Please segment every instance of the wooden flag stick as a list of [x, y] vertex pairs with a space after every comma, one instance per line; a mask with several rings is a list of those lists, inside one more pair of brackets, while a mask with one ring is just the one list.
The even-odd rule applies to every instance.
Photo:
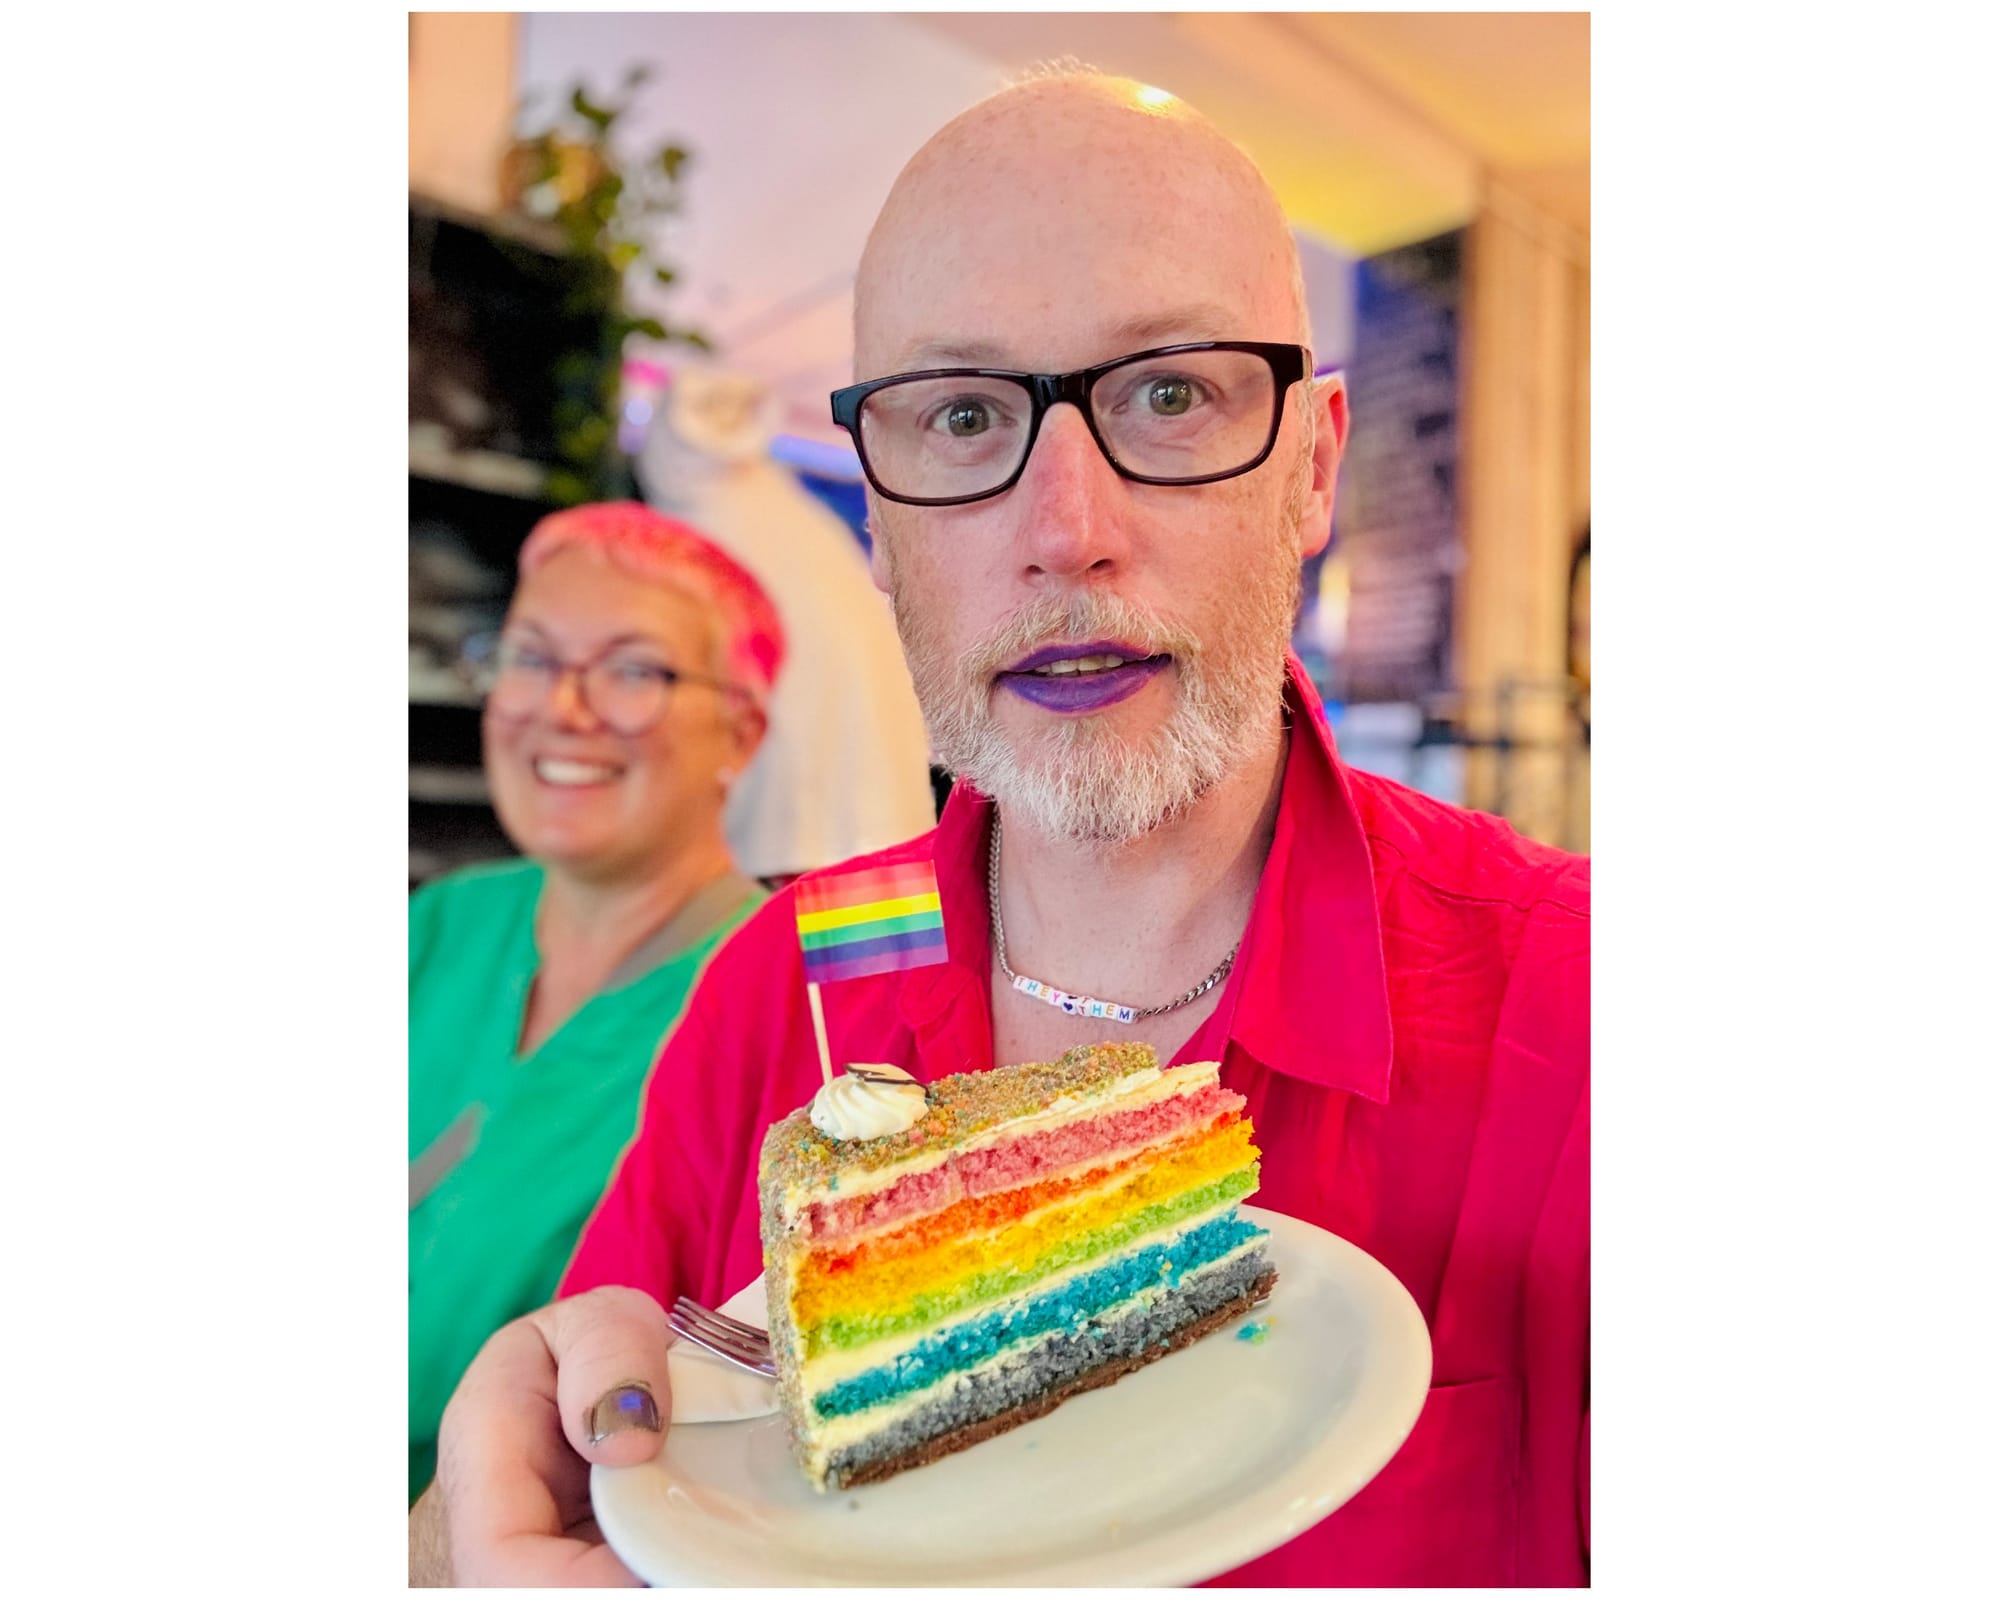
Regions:
[[808, 982], [808, 991], [810, 1007], [824, 1083], [831, 1085], [832, 1077], [830, 1054], [819, 986], [818, 982]]

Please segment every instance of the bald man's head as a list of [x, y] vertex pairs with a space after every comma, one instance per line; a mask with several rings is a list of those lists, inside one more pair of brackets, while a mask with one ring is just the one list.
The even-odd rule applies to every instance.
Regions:
[[966, 359], [1039, 369], [1087, 364], [1140, 346], [1214, 337], [1308, 341], [1297, 252], [1277, 199], [1248, 157], [1184, 102], [1129, 79], [1081, 72], [1038, 79], [1005, 89], [958, 116], [924, 146], [900, 174], [868, 239], [857, 279], [855, 317], [857, 378]]
[[[1069, 74], [1015, 86], [975, 106], [933, 137], [901, 174], [868, 241], [856, 286], [856, 377], [865, 380], [967, 367], [1045, 374], [1100, 370], [1091, 388], [1028, 415], [1019, 386], [979, 378], [920, 379], [873, 389], [852, 424], [869, 469], [873, 572], [889, 594], [938, 759], [1034, 832], [1107, 844], [1136, 839], [1278, 747], [1289, 635], [1300, 589], [1300, 559], [1325, 546], [1346, 410], [1337, 380], [1286, 381], [1296, 406], [1274, 405], [1271, 379], [1297, 363], [1240, 347], [1306, 344], [1296, 250], [1275, 196], [1247, 158], [1185, 104], [1129, 80]], [[1039, 650], [1056, 645], [1089, 662], [1088, 706], [1050, 700]], [[1127, 361], [1163, 347], [1229, 346], [1184, 360]]]

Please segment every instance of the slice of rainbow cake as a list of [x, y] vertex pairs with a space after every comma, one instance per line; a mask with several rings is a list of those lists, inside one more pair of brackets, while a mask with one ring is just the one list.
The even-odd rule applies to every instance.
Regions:
[[759, 1170], [766, 1290], [782, 1400], [801, 1467], [821, 1491], [871, 1482], [982, 1441], [1179, 1348], [1248, 1310], [1275, 1282], [1264, 1231], [1239, 1214], [1238, 1203], [1257, 1188], [1258, 1156], [1241, 1096], [1221, 1087], [1214, 1062], [1160, 1069], [1149, 1045], [1081, 1047], [1058, 1060], [943, 1078], [928, 1087], [926, 1112], [904, 1131], [868, 1139], [829, 1139], [802, 1109], [770, 1127]]

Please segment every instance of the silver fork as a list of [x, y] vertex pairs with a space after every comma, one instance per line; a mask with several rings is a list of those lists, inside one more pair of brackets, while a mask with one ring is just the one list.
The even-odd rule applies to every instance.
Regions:
[[668, 1315], [670, 1328], [690, 1342], [741, 1368], [768, 1378], [775, 1378], [776, 1371], [768, 1335], [761, 1329], [701, 1306], [684, 1295], [676, 1300]]

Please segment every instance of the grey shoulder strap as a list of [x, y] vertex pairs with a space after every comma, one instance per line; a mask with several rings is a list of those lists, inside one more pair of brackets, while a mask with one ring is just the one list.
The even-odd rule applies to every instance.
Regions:
[[409, 1167], [409, 1209], [413, 1211], [470, 1152], [476, 1142], [483, 1115], [483, 1106], [473, 1105], [467, 1107]]
[[753, 880], [732, 871], [723, 875], [698, 891], [679, 912], [624, 959], [602, 986], [607, 991], [621, 987], [686, 951], [713, 933], [758, 887]]

